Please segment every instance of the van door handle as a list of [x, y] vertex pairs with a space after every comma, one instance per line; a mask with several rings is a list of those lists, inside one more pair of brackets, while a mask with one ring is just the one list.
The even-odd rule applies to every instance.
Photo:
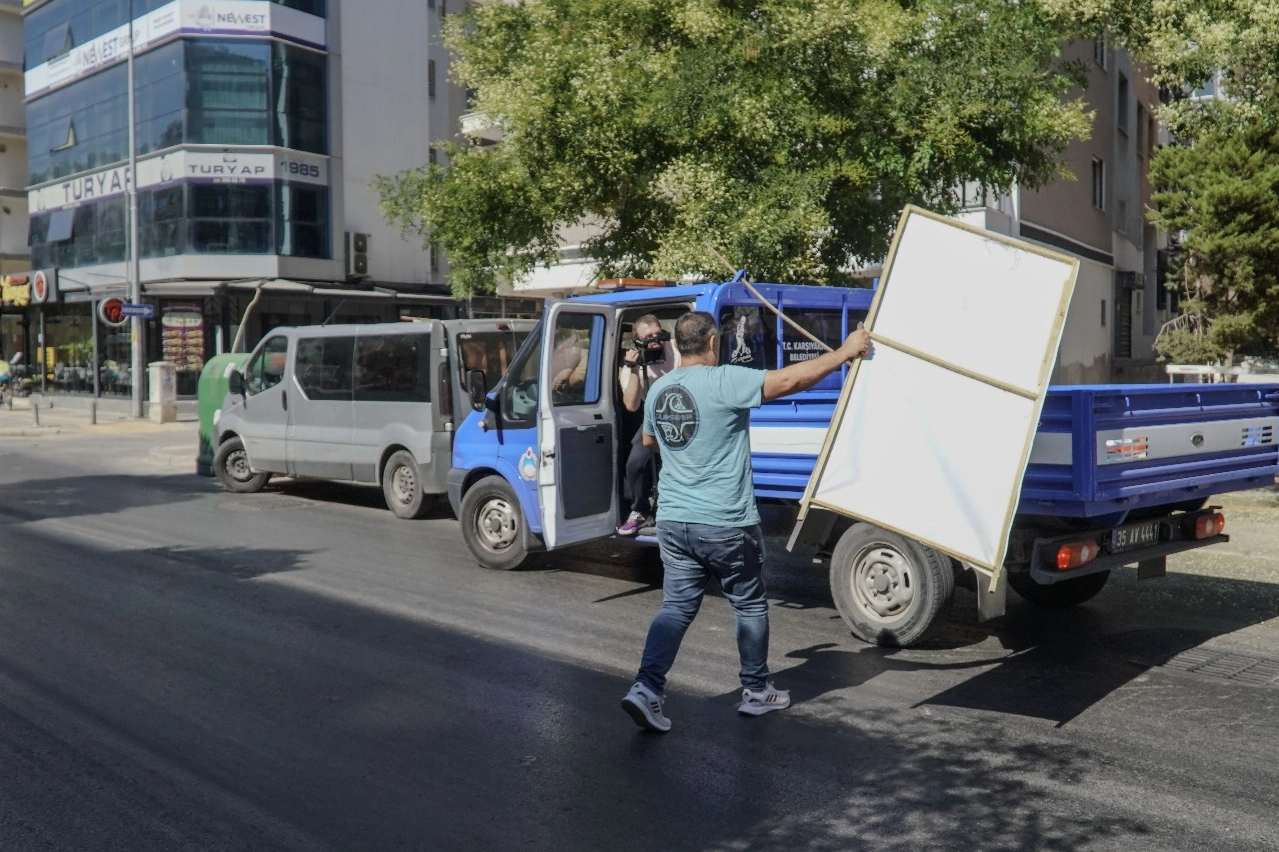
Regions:
[[282, 391], [281, 399], [282, 401], [282, 407], [285, 411], [288, 409], [287, 396], [287, 391]]

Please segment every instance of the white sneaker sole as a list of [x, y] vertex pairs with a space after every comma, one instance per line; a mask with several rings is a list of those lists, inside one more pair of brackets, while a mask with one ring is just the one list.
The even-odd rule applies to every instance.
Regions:
[[646, 708], [637, 702], [630, 700], [630, 696], [626, 696], [621, 703], [622, 707], [638, 726], [647, 730], [664, 733], [670, 731], [670, 722], [664, 728], [647, 712]]
[[786, 709], [791, 705], [788, 700], [786, 703], [774, 703], [770, 704], [758, 703], [743, 703], [739, 705], [738, 712], [743, 715], [760, 716], [772, 712]]

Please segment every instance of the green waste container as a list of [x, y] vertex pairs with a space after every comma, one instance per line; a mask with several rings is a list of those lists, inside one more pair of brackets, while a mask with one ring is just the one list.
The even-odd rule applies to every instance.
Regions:
[[213, 476], [213, 461], [215, 452], [216, 418], [229, 389], [228, 375], [232, 368], [242, 370], [248, 358], [248, 353], [219, 354], [207, 361], [202, 370], [198, 381], [197, 400], [199, 419], [199, 442], [197, 460], [197, 474]]

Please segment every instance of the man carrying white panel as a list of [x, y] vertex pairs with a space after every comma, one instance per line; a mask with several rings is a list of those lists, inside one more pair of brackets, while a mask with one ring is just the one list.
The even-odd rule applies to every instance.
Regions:
[[689, 312], [676, 321], [675, 340], [682, 365], [654, 382], [645, 403], [643, 443], [662, 452], [657, 515], [657, 533], [664, 567], [663, 602], [651, 623], [637, 679], [621, 705], [642, 728], [664, 732], [672, 726], [663, 711], [665, 681], [686, 631], [699, 609], [709, 580], [715, 576], [734, 610], [743, 692], [739, 713], [755, 716], [790, 706], [789, 694], [772, 686], [768, 669], [768, 615], [763, 578], [764, 544], [754, 493], [749, 441], [749, 412], [764, 402], [805, 390], [870, 349], [870, 335], [861, 328], [851, 333], [839, 350], [777, 370], [763, 371], [743, 366], [718, 364], [719, 336], [714, 317], [705, 312]]

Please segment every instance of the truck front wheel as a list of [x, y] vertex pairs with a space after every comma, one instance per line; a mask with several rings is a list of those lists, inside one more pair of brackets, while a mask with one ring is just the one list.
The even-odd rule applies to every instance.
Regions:
[[525, 520], [517, 499], [509, 484], [501, 476], [491, 475], [475, 483], [462, 497], [459, 516], [464, 540], [469, 549], [481, 566], [495, 570], [513, 570], [524, 566], [531, 560], [525, 544], [526, 536]]
[[830, 576], [832, 595], [838, 611], [853, 634], [866, 642], [891, 647], [908, 647], [923, 641], [940, 628], [942, 617], [953, 599], [954, 573], [950, 559], [934, 550], [905, 537], [868, 524], [858, 523], [846, 530], [832, 552]]
[[1028, 602], [1039, 606], [1059, 608], [1074, 606], [1085, 602], [1096, 596], [1106, 584], [1110, 575], [1110, 570], [1103, 571], [1051, 584], [1043, 584], [1036, 582], [1028, 572], [1011, 573], [1007, 575], [1009, 586]]

